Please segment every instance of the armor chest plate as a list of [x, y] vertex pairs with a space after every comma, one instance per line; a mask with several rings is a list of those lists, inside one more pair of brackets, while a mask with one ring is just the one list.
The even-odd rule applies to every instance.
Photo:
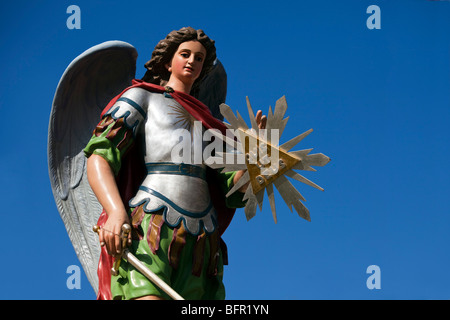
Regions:
[[147, 118], [145, 124], [145, 158], [146, 162], [153, 162], [162, 161], [173, 162], [180, 159], [181, 153], [185, 163], [197, 164], [201, 165], [201, 158], [195, 162], [194, 155], [195, 147], [201, 151], [203, 150], [202, 139], [202, 125], [174, 99], [165, 97], [163, 94], [151, 94], [147, 112]]
[[[205, 167], [200, 161], [197, 165], [194, 161], [195, 152], [203, 151], [202, 134], [202, 126], [176, 101], [161, 94], [150, 93], [148, 97], [148, 103], [146, 107], [147, 115], [144, 122], [137, 129], [137, 133], [140, 137], [144, 149], [145, 161], [150, 168], [153, 164], [161, 168], [169, 168], [174, 162], [179, 163], [181, 159], [193, 161], [182, 161], [191, 165], [186, 167], [192, 168], [193, 162], [196, 170], [181, 170], [177, 173], [161, 170], [149, 172], [136, 195], [130, 202], [130, 206], [134, 207], [144, 204], [145, 212], [153, 212], [163, 208], [165, 222], [171, 226], [176, 228], [183, 220], [186, 230], [195, 236], [204, 230], [208, 233], [214, 232], [216, 227], [216, 214], [211, 202], [207, 183], [202, 176], [189, 174], [189, 172], [205, 171]], [[201, 145], [196, 145], [196, 141], [200, 141]]]

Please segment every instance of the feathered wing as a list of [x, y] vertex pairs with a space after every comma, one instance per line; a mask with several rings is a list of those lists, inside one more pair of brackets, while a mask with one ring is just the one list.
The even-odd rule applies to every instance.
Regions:
[[130, 84], [135, 75], [136, 67], [137, 51], [134, 47], [127, 43], [119, 41], [109, 41], [93, 47], [81, 54], [68, 66], [60, 80], [54, 98], [50, 118], [48, 136], [48, 162], [51, 185], [57, 208], [64, 223], [79, 260], [83, 267], [88, 279], [97, 293], [98, 287], [97, 269], [100, 253], [100, 248], [97, 235], [92, 231], [92, 227], [96, 224], [102, 209], [88, 183], [86, 172], [86, 159], [82, 150], [87, 144], [91, 137], [92, 133], [100, 118], [101, 112], [110, 100]]

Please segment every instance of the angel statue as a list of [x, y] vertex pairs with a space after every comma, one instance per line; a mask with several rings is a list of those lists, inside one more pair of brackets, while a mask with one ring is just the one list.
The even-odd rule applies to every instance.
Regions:
[[[170, 33], [156, 45], [150, 61], [145, 64], [147, 71], [141, 80], [134, 79], [137, 52], [132, 46], [122, 42], [108, 42], [92, 48], [73, 61], [61, 79], [55, 95], [49, 129], [49, 170], [56, 202], [78, 256], [100, 299], [170, 299], [167, 294], [126, 261], [122, 261], [117, 275], [110, 275], [110, 267], [125, 245], [144, 265], [186, 299], [224, 299], [223, 266], [226, 261], [226, 247], [221, 237], [233, 217], [236, 208], [244, 206], [243, 196], [249, 183], [244, 185], [231, 197], [224, 196], [243, 174], [244, 170], [221, 173], [202, 164], [174, 163], [171, 157], [173, 148], [181, 139], [176, 133], [180, 129], [190, 133], [193, 145], [200, 131], [215, 128], [225, 134], [226, 128], [217, 107], [226, 100], [226, 72], [216, 57], [215, 43], [203, 31], [187, 27]], [[121, 228], [125, 223], [132, 226], [127, 243], [122, 243]], [[258, 122], [262, 129], [265, 124], [265, 117], [259, 110]], [[94, 224], [99, 226], [97, 241], [91, 229]], [[98, 258], [98, 284], [95, 274], [95, 262]], [[199, 131], [194, 122], [202, 123]], [[99, 254], [98, 240], [102, 248]], [[93, 136], [87, 138], [87, 131]]]
[[[226, 71], [216, 56], [215, 43], [201, 30], [186, 27], [170, 33], [156, 45], [150, 60], [145, 64], [146, 72], [142, 79], [135, 79], [137, 51], [132, 45], [118, 41], [109, 41], [85, 51], [68, 66], [57, 87], [50, 117], [48, 145], [49, 174], [56, 203], [78, 257], [99, 299], [224, 299], [223, 266], [227, 264], [227, 249], [222, 237], [237, 209], [245, 207], [245, 215], [249, 221], [255, 214], [257, 205], [261, 210], [265, 190], [268, 196], [273, 216], [277, 222], [273, 189], [274, 185], [290, 209], [294, 208], [303, 219], [310, 220], [309, 211], [301, 201], [305, 200], [286, 177], [292, 178], [321, 190], [323, 189], [293, 170], [315, 171], [312, 166], [324, 166], [330, 159], [322, 154], [308, 154], [312, 149], [288, 152], [310, 133], [311, 129], [279, 146], [278, 140], [289, 118], [284, 118], [287, 107], [286, 99], [281, 97], [265, 116], [260, 109], [255, 115], [247, 98], [251, 128], [225, 104], [226, 92]], [[210, 139], [205, 139], [206, 133], [211, 133]], [[229, 137], [230, 129], [235, 134]]]

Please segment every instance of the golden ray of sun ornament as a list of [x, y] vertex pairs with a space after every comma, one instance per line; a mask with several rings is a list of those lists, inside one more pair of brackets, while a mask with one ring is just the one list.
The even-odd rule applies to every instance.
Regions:
[[284, 96], [276, 102], [273, 114], [270, 106], [267, 118], [266, 129], [259, 129], [253, 111], [247, 96], [247, 106], [251, 124], [251, 128], [249, 128], [239, 113], [235, 116], [230, 107], [222, 103], [219, 110], [228, 122], [227, 127], [231, 129], [237, 139], [226, 137], [221, 137], [227, 144], [233, 146], [233, 152], [217, 152], [215, 156], [210, 158], [214, 163], [209, 165], [214, 168], [223, 168], [222, 172], [226, 172], [238, 170], [246, 170], [245, 173], [228, 193], [227, 197], [249, 182], [250, 182], [243, 199], [247, 201], [245, 208], [246, 217], [248, 221], [255, 216], [257, 205], [261, 211], [264, 195], [266, 189], [275, 224], [277, 220], [273, 184], [292, 212], [292, 206], [301, 217], [310, 221], [309, 211], [302, 203], [305, 199], [285, 176], [289, 177], [323, 191], [324, 189], [293, 170], [317, 171], [311, 166], [325, 166], [331, 159], [322, 153], [310, 154], [311, 149], [290, 152], [290, 150], [314, 130], [311, 129], [301, 134], [279, 146], [279, 139], [286, 125], [288, 118], [283, 118], [287, 109], [287, 103]]

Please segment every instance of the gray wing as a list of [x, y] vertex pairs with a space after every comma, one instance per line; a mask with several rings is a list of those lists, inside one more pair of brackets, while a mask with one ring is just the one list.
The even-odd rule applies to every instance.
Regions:
[[93, 47], [78, 56], [66, 69], [58, 84], [54, 98], [49, 122], [48, 141], [48, 162], [51, 185], [57, 208], [64, 223], [79, 260], [83, 267], [88, 279], [96, 292], [98, 291], [98, 282], [97, 269], [100, 252], [100, 248], [97, 235], [92, 231], [92, 227], [96, 224], [102, 209], [88, 183], [86, 173], [86, 159], [82, 150], [86, 146], [92, 135], [93, 130], [99, 121], [101, 112], [110, 100], [131, 84], [131, 80], [135, 77], [137, 53], [136, 49], [128, 43], [117, 41], [109, 41]]
[[208, 74], [201, 82], [199, 87], [199, 91], [197, 95], [199, 100], [209, 107], [213, 116], [223, 121], [223, 116], [221, 113], [219, 108], [220, 104], [225, 103], [227, 91], [227, 75], [225, 70], [221, 62], [217, 59], [216, 59], [212, 70]]

